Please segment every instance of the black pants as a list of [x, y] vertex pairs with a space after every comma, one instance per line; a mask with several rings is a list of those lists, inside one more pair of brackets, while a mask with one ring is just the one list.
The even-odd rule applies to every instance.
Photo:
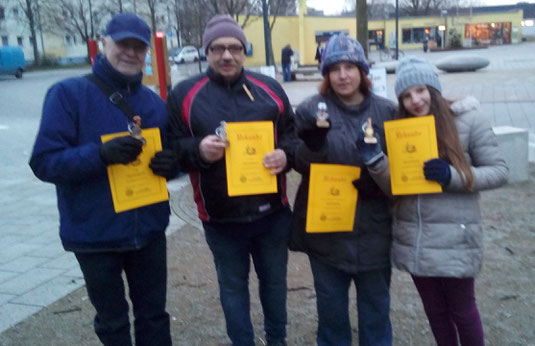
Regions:
[[94, 321], [95, 332], [104, 345], [123, 346], [132, 346], [128, 313], [129, 307], [125, 295], [125, 287], [122, 275], [124, 270], [128, 284], [130, 298], [133, 304], [135, 337], [137, 346], [151, 345], [171, 345], [169, 317], [165, 310], [167, 281], [166, 248], [166, 240], [163, 232], [142, 249], [120, 252], [75, 253], [83, 273], [90, 300], [96, 310], [96, 315]]

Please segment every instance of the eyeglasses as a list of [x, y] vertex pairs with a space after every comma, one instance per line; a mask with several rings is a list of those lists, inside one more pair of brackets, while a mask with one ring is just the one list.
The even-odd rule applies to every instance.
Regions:
[[243, 46], [238, 44], [233, 44], [235, 45], [227, 45], [229, 46], [221, 45], [213, 45], [209, 48], [211, 52], [215, 55], [223, 55], [226, 50], [228, 50], [232, 55], [236, 55], [240, 54], [243, 50]]

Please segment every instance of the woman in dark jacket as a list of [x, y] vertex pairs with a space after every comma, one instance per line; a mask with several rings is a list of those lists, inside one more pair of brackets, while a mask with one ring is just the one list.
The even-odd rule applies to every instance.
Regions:
[[[393, 342], [389, 314], [390, 302], [389, 293], [391, 270], [390, 264], [391, 222], [388, 199], [370, 177], [364, 164], [378, 159], [361, 155], [356, 146], [357, 139], [363, 134], [362, 127], [369, 117], [383, 139], [383, 121], [392, 120], [396, 107], [391, 101], [371, 93], [371, 83], [367, 77], [369, 68], [361, 46], [357, 41], [345, 35], [334, 35], [327, 44], [323, 56], [321, 68], [324, 79], [320, 87], [320, 93], [309, 98], [299, 105], [296, 114], [296, 127], [302, 142], [297, 149], [295, 168], [302, 176], [295, 203], [295, 226], [292, 237], [291, 249], [304, 252], [309, 256], [317, 297], [317, 307], [319, 315], [317, 345], [351, 345], [351, 330], [348, 309], [348, 294], [351, 281], [355, 282], [357, 293], [357, 305], [359, 316], [359, 345], [389, 345]], [[361, 178], [353, 182], [359, 193], [353, 230], [348, 232], [309, 233], [305, 232], [310, 167], [311, 163], [341, 164], [362, 167]], [[317, 127], [316, 112], [326, 109], [330, 127]], [[380, 145], [385, 149], [384, 140]]]

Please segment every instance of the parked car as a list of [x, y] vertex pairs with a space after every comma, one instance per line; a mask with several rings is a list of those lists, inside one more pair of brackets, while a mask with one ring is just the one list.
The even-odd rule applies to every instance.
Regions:
[[25, 70], [25, 61], [24, 54], [21, 47], [17, 46], [2, 46], [0, 49], [0, 75], [13, 75], [17, 78], [22, 78], [23, 73]]
[[196, 47], [192, 46], [185, 46], [176, 53], [177, 54], [173, 56], [173, 61], [178, 64], [189, 62], [196, 62], [200, 60], [199, 52]]

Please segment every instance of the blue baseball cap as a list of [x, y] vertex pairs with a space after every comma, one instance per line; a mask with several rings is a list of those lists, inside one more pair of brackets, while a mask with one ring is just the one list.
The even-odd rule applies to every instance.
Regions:
[[151, 29], [145, 21], [133, 13], [121, 13], [113, 16], [106, 28], [105, 35], [110, 36], [114, 41], [118, 41], [130, 38], [136, 39], [144, 42], [147, 46], [151, 46]]

